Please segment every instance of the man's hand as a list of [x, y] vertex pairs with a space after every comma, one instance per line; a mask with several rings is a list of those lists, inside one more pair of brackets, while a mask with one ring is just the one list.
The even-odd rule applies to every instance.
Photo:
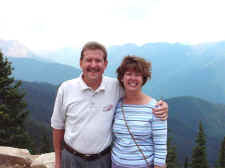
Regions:
[[166, 163], [165, 165], [160, 167], [161, 166], [154, 165], [154, 168], [166, 168]]
[[156, 105], [157, 107], [158, 108], [154, 108], [153, 111], [153, 112], [156, 116], [157, 117], [161, 119], [162, 120], [166, 120], [168, 117], [168, 104], [165, 102], [161, 100], [159, 101], [158, 101]]

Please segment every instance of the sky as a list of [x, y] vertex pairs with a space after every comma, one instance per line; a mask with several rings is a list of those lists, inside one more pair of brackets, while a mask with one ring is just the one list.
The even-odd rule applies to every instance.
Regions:
[[165, 42], [174, 43], [178, 42], [188, 44], [194, 44], [219, 41], [225, 40], [225, 0], [18, 0], [2, 0], [0, 12], [0, 39], [5, 40], [16, 40], [20, 42], [30, 49], [35, 51], [42, 50], [53, 50], [68, 47], [81, 48], [83, 44], [89, 41], [97, 41], [107, 46], [118, 45], [129, 43], [134, 43], [141, 45], [151, 42]]

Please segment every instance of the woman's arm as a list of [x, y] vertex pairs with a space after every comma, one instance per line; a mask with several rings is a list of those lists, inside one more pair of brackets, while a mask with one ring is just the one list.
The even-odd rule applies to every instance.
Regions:
[[165, 167], [166, 163], [167, 149], [167, 120], [161, 120], [155, 116], [153, 114], [152, 127], [153, 140], [154, 154], [154, 164], [155, 168], [157, 167], [155, 166], [164, 167]]

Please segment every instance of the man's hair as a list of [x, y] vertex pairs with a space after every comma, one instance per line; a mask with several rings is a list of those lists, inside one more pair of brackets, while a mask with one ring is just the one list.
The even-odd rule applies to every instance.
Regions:
[[105, 46], [97, 42], [93, 41], [90, 42], [87, 42], [83, 47], [81, 53], [80, 60], [82, 60], [84, 56], [84, 52], [87, 50], [97, 50], [97, 49], [101, 50], [104, 54], [104, 59], [106, 62], [107, 58], [107, 51], [105, 47], [103, 47]]
[[142, 58], [137, 56], [133, 55], [132, 56], [128, 55], [123, 60], [121, 64], [117, 69], [117, 78], [119, 81], [122, 87], [124, 87], [122, 80], [123, 76], [124, 76], [125, 72], [131, 69], [136, 71], [137, 72], [142, 74], [143, 80], [143, 84], [141, 85], [144, 85], [148, 79], [151, 79], [151, 62], [149, 62]]

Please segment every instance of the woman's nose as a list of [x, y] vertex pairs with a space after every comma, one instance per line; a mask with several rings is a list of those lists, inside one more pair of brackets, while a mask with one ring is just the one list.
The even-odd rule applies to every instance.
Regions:
[[135, 74], [131, 74], [130, 77], [130, 79], [135, 79], [136, 75]]

